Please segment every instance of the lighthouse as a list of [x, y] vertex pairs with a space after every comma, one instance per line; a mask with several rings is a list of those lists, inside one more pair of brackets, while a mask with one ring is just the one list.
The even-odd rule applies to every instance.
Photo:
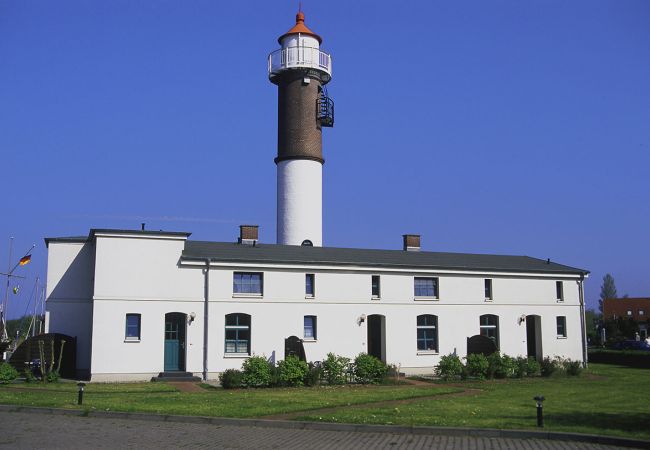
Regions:
[[271, 53], [268, 58], [268, 79], [278, 87], [278, 141], [276, 162], [277, 172], [277, 243], [287, 245], [305, 245], [322, 246], [322, 173], [324, 161], [322, 151], [322, 128], [334, 126], [334, 104], [327, 94], [326, 85], [331, 79], [332, 69], [331, 55], [319, 49], [323, 39], [305, 25], [305, 16], [300, 10], [296, 16], [296, 24], [278, 39], [281, 48]]

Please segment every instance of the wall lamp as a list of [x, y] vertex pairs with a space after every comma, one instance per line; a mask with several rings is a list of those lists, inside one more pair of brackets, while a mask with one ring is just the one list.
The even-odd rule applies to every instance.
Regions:
[[196, 313], [195, 312], [191, 312], [189, 315], [188, 320], [188, 324], [190, 324], [194, 321], [196, 317]]

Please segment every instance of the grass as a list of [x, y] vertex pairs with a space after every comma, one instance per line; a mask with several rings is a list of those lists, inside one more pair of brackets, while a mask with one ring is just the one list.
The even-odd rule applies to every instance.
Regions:
[[479, 393], [461, 397], [441, 397], [433, 400], [425, 399], [391, 408], [342, 409], [332, 414], [308, 414], [296, 419], [333, 422], [468, 427], [510, 429], [534, 429], [536, 422], [536, 409], [533, 397], [540, 394], [545, 396], [544, 409], [545, 430], [609, 435], [650, 440], [650, 417], [646, 406], [650, 403], [650, 392], [647, 388], [650, 377], [648, 370], [595, 364], [590, 366], [590, 370], [579, 377], [567, 377], [500, 380], [467, 383], [466, 386], [481, 389]]
[[[647, 388], [650, 377], [649, 370], [593, 364], [579, 377], [569, 377], [497, 380], [461, 383], [459, 388], [436, 384], [417, 386], [342, 386], [330, 387], [238, 390], [206, 389], [201, 392], [183, 393], [164, 383], [90, 384], [86, 387], [83, 408], [76, 405], [76, 384], [60, 383], [48, 385], [32, 384], [13, 384], [0, 387], [0, 403], [7, 404], [170, 414], [195, 415], [250, 418], [276, 414], [295, 413], [298, 420], [385, 424], [449, 426], [510, 429], [534, 429], [536, 412], [533, 397], [540, 394], [547, 398], [544, 404], [545, 430], [601, 434], [650, 440], [650, 421], [647, 410], [650, 399], [650, 392]], [[465, 388], [477, 389], [460, 396], [441, 395], [465, 390]], [[409, 400], [391, 405], [372, 403], [392, 400]], [[317, 409], [339, 407], [335, 410], [321, 411]]]
[[433, 385], [427, 388], [407, 386], [344, 386], [309, 388], [288, 388], [237, 390], [207, 389], [203, 392], [183, 393], [164, 383], [138, 383], [107, 385], [90, 383], [85, 389], [83, 408], [76, 405], [76, 385], [56, 384], [43, 386], [38, 385], [37, 390], [24, 390], [34, 385], [14, 384], [0, 387], [0, 404], [9, 404], [27, 406], [58, 407], [71, 409], [82, 408], [129, 412], [250, 418], [266, 415], [281, 414], [325, 408], [422, 397], [461, 391], [461, 389]]

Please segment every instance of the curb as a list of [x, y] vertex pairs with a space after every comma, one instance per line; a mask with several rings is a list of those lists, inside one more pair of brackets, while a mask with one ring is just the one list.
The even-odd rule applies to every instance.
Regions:
[[573, 441], [633, 448], [650, 449], [650, 441], [614, 437], [598, 435], [574, 433], [518, 430], [487, 429], [423, 426], [378, 425], [299, 421], [256, 419], [245, 419], [199, 416], [164, 415], [155, 414], [89, 410], [70, 410], [57, 408], [31, 407], [8, 405], [0, 405], [0, 412], [10, 412], [75, 416], [82, 417], [113, 418], [152, 421], [203, 424], [230, 426], [312, 430], [378, 433], [428, 435], [463, 436], [491, 438], [530, 439], [538, 439], [560, 441]]

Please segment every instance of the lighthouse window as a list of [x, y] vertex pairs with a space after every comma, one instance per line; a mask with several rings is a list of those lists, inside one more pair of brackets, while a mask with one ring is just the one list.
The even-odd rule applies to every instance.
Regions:
[[141, 318], [141, 314], [126, 314], [126, 323], [125, 340], [132, 341], [140, 341]]
[[233, 281], [233, 294], [239, 294], [262, 295], [263, 291], [263, 273], [234, 272]]
[[567, 337], [566, 326], [566, 317], [564, 316], [556, 316], [556, 321], [557, 337], [561, 338], [565, 338]]

